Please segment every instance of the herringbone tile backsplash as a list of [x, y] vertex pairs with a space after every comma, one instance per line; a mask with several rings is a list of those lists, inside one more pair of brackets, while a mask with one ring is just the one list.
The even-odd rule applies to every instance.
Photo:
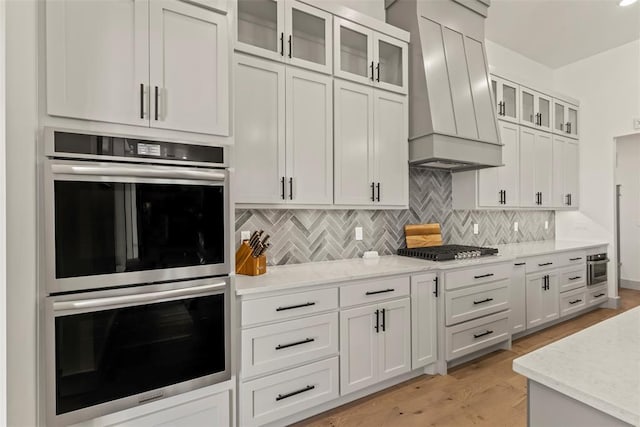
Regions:
[[[452, 176], [446, 172], [415, 168], [411, 168], [409, 186], [410, 201], [408, 210], [354, 210], [236, 209], [236, 243], [240, 243], [240, 230], [262, 230], [271, 235], [272, 247], [268, 253], [269, 265], [276, 265], [360, 257], [365, 250], [376, 250], [382, 255], [393, 254], [400, 247], [404, 246], [404, 224], [441, 222], [444, 242], [483, 246], [528, 241], [555, 239], [555, 215], [553, 211], [452, 211]], [[363, 227], [364, 241], [354, 241], [354, 229], [357, 225]], [[479, 235], [472, 234], [473, 223], [479, 223]], [[519, 232], [513, 232], [513, 224], [517, 220], [519, 224]], [[549, 221], [549, 229], [544, 229], [544, 221]]]

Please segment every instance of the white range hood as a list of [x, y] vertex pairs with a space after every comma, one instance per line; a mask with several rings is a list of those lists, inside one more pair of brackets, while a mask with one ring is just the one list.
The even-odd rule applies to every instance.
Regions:
[[409, 31], [411, 35], [409, 62], [409, 149], [410, 165], [455, 171], [478, 169], [502, 165], [502, 150], [484, 46], [484, 24], [490, 0], [397, 0], [387, 3], [387, 21], [391, 24]]

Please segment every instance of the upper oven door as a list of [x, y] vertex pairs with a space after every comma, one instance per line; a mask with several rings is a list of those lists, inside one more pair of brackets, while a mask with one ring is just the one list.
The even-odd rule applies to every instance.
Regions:
[[130, 164], [53, 160], [45, 162], [44, 203], [45, 253], [47, 292], [52, 293], [229, 274], [229, 259], [227, 240], [229, 223], [228, 176], [226, 170]]

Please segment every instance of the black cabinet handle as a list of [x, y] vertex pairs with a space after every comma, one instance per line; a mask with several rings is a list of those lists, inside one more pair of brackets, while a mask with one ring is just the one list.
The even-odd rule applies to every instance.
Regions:
[[378, 332], [379, 334], [379, 310], [376, 310], [375, 312], [376, 320], [376, 324], [374, 328], [377, 334]]
[[502, 194], [502, 190], [500, 190], [499, 193], [499, 204], [503, 204]]
[[292, 200], [293, 200], [293, 177], [290, 177], [289, 180], [289, 199]]
[[368, 291], [364, 294], [367, 295], [372, 295], [385, 293], [392, 292], [396, 289], [390, 288], [388, 289], [376, 291]]
[[473, 304], [476, 305], [492, 301], [495, 300], [492, 298], [486, 298], [486, 299], [479, 301], [473, 301]]
[[302, 389], [292, 392], [285, 394], [278, 394], [278, 395], [275, 400], [278, 401], [297, 395], [311, 390], [315, 389], [315, 386], [311, 385], [308, 385]]
[[289, 35], [288, 42], [289, 48], [289, 52], [288, 57], [291, 58], [292, 58], [292, 35]]
[[313, 338], [307, 338], [307, 339], [292, 343], [280, 345], [275, 346], [275, 350], [279, 350], [288, 348], [308, 343], [313, 342], [316, 340]]
[[569, 197], [569, 206], [572, 206], [572, 195], [570, 192]]
[[572, 281], [577, 280], [581, 278], [581, 276], [576, 276], [574, 277], [570, 277], [569, 280]]
[[375, 201], [375, 183], [372, 182], [371, 185], [371, 195], [372, 193], [371, 199], [374, 203]]
[[569, 300], [569, 304], [572, 305], [576, 304], [577, 303], [582, 302], [582, 299], [576, 299], [578, 300], [570, 301]]
[[553, 262], [548, 262], [546, 263], [539, 263], [538, 265], [539, 267], [548, 266], [553, 264]]
[[507, 203], [506, 196], [506, 190], [503, 190], [503, 204], [506, 204]]
[[573, 123], [569, 122], [567, 124], [567, 133], [571, 134], [572, 132], [572, 124]]
[[284, 56], [284, 33], [281, 33], [280, 40], [280, 50], [281, 56], [285, 57]]
[[380, 63], [378, 63], [376, 67], [377, 75], [376, 81], [379, 82], [380, 82]]
[[316, 305], [316, 302], [309, 302], [305, 303], [296, 305], [281, 307], [276, 308], [276, 310], [277, 312], [289, 310], [294, 309], [307, 307], [311, 306]]
[[377, 201], [380, 202], [380, 189], [381, 185], [379, 181], [376, 186], [377, 188]]
[[542, 205], [543, 203], [543, 192], [540, 192], [540, 203], [538, 204]]
[[493, 273], [489, 273], [489, 274], [480, 275], [474, 276], [474, 279], [478, 279], [482, 278], [491, 277], [495, 275]]
[[568, 260], [573, 261], [582, 260], [582, 257], [578, 257], [574, 258], [571, 258]]
[[281, 196], [282, 200], [285, 200], [285, 177], [281, 177]]
[[159, 108], [158, 104], [159, 98], [159, 90], [158, 86], [155, 86], [155, 120], [158, 121], [159, 114], [158, 110]]
[[474, 338], [478, 338], [489, 335], [495, 332], [491, 330], [488, 330], [482, 333], [476, 334], [473, 335]]
[[603, 296], [605, 295], [604, 293], [600, 293], [600, 294], [594, 296], [594, 298], [598, 298]]
[[374, 62], [372, 61], [370, 65], [371, 73], [371, 81], [374, 81]]
[[143, 119], [144, 119], [144, 85], [142, 82], [140, 85], [140, 118]]
[[382, 320], [381, 327], [383, 332], [386, 331], [386, 311], [387, 310], [383, 309], [381, 311], [382, 316]]
[[526, 265], [526, 262], [519, 262], [521, 263], [516, 263], [513, 265], [517, 266], [521, 266]]
[[438, 277], [437, 275], [434, 279], [434, 282], [435, 288], [433, 292], [433, 294], [437, 299], [439, 295], [439, 282]]

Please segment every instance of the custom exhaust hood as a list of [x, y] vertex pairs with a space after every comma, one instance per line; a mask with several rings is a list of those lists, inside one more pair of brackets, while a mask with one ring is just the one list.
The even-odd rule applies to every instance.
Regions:
[[387, 22], [410, 32], [411, 38], [409, 49], [409, 155], [411, 165], [416, 166], [449, 170], [454, 172], [502, 166], [502, 151], [484, 44], [484, 23], [491, 0], [387, 0]]

